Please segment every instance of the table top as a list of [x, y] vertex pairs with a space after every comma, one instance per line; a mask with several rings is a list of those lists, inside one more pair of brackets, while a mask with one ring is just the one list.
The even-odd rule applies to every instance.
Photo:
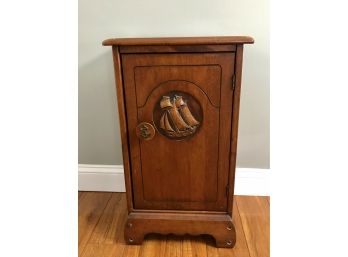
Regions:
[[241, 44], [253, 44], [255, 40], [251, 37], [247, 36], [220, 36], [216, 37], [168, 37], [146, 38], [113, 38], [104, 40], [102, 43], [105, 46], [118, 45], [122, 46], [123, 45], [212, 45]]

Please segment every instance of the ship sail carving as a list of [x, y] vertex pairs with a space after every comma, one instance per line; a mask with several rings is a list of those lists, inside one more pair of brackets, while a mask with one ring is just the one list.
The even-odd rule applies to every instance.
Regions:
[[189, 135], [194, 134], [200, 123], [195, 119], [188, 107], [186, 103], [181, 96], [176, 95], [173, 100], [168, 96], [163, 96], [160, 102], [160, 106], [163, 111], [159, 124], [161, 129], [165, 132], [167, 136], [179, 138], [184, 137]]
[[182, 117], [187, 124], [192, 127], [193, 126], [198, 126], [199, 124], [199, 122], [194, 118], [187, 105], [184, 101], [182, 97], [183, 96], [175, 96], [174, 100], [175, 102], [176, 107], [178, 108], [180, 112]]
[[169, 114], [174, 125], [177, 129], [177, 130], [181, 131], [184, 130], [188, 130], [192, 128], [187, 124], [185, 122], [181, 116], [177, 108], [174, 107], [169, 110]]
[[169, 120], [168, 119], [168, 112], [166, 111], [162, 116], [160, 122], [160, 128], [161, 128], [171, 133], [175, 132], [171, 125], [170, 124]]

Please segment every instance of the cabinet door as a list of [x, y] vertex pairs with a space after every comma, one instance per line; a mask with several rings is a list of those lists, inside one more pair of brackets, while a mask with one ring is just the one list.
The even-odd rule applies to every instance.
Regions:
[[186, 53], [158, 54], [125, 54], [121, 56], [129, 137], [132, 181], [134, 202], [135, 209], [146, 209], [226, 211], [227, 206], [226, 187], [228, 183], [231, 130], [232, 104], [233, 95], [232, 82], [234, 71], [234, 60], [235, 56], [233, 52], [207, 53], [202, 54]]

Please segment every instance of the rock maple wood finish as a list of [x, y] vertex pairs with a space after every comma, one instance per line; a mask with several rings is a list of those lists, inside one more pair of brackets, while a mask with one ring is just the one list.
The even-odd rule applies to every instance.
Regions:
[[151, 38], [125, 38], [104, 40], [103, 45], [112, 46], [115, 72], [126, 187], [128, 211], [129, 215], [125, 227], [125, 241], [130, 244], [140, 244], [147, 233], [174, 234], [210, 234], [215, 238], [217, 247], [234, 247], [236, 235], [232, 220], [232, 213], [238, 127], [239, 104], [241, 85], [243, 45], [253, 43], [252, 37], [232, 36], [228, 37]]

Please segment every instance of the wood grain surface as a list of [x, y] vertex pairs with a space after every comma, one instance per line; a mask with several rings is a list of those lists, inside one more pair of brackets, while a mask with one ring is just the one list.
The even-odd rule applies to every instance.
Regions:
[[217, 44], [215, 45], [236, 44], [253, 44], [255, 40], [251, 37], [247, 36], [219, 36], [215, 37], [171, 37], [163, 38], [165, 37], [157, 38], [113, 38], [104, 40], [102, 43], [105, 46], [116, 45], [120, 45], [120, 46], [124, 45], [128, 46], [137, 45], [193, 45], [210, 45]]
[[[227, 207], [226, 185], [228, 184], [229, 171], [230, 145], [225, 143], [230, 141], [232, 108], [233, 99], [232, 80], [234, 72], [235, 53], [209, 53], [203, 54], [179, 53], [171, 54], [128, 54], [122, 55], [122, 71], [127, 114], [128, 136], [130, 148], [131, 171], [134, 205], [135, 209], [226, 211]], [[153, 112], [159, 108], [159, 102], [164, 96], [169, 97], [171, 92], [185, 98], [193, 114], [201, 123], [200, 127], [195, 135], [185, 140], [170, 140], [158, 133], [150, 140], [140, 140], [135, 131], [139, 124], [144, 122], [157, 124], [160, 120]]]
[[139, 45], [131, 46], [127, 45], [129, 46], [120, 46], [120, 53], [160, 53], [183, 52], [200, 52], [204, 53], [209, 52], [235, 52], [236, 50], [236, 46], [234, 45], [167, 45], [157, 46], [151, 45], [147, 46]]
[[147, 235], [142, 245], [126, 245], [123, 235], [124, 231], [124, 227], [127, 217], [127, 203], [125, 193], [80, 192], [79, 193], [79, 257], [149, 257], [192, 257], [197, 256], [202, 257], [206, 256], [213, 257], [223, 256], [244, 257], [269, 257], [270, 252], [269, 248], [269, 197], [243, 196], [235, 196], [233, 210], [233, 222], [235, 226], [237, 237], [237, 241], [235, 247], [231, 249], [227, 248], [216, 248], [214, 240], [211, 236], [192, 236], [186, 235], [182, 236], [168, 235], [168, 236], [153, 234]]
[[[250, 254], [250, 257], [265, 256], [269, 256], [269, 240], [270, 231], [269, 212], [269, 202], [266, 197], [257, 197], [245, 196], [245, 197], [237, 199], [237, 204], [239, 211], [245, 237], [248, 242], [248, 246]], [[254, 218], [256, 215], [257, 219]]]

